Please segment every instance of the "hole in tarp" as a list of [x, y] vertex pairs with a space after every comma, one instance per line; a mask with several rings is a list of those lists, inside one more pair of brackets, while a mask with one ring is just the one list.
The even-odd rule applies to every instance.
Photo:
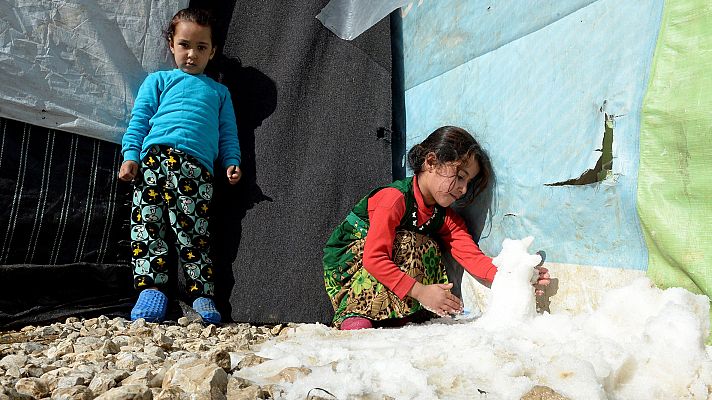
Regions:
[[392, 131], [384, 127], [379, 127], [376, 132], [376, 137], [377, 139], [381, 139], [388, 143], [392, 142], [391, 141], [391, 137]]
[[570, 179], [565, 181], [545, 184], [545, 186], [565, 186], [586, 185], [603, 181], [612, 173], [613, 157], [612, 150], [614, 123], [614, 115], [610, 115], [606, 113], [605, 116], [603, 141], [601, 149], [596, 149], [596, 151], [600, 151], [601, 155], [598, 160], [594, 168], [587, 170], [577, 178]]

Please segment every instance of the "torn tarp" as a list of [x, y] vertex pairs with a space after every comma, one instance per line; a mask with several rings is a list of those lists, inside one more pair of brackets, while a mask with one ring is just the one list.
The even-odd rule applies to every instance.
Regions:
[[88, 2], [76, 0], [58, 1], [10, 0], [0, 2], [0, 116], [115, 142], [119, 142], [127, 123], [138, 87], [148, 72], [170, 66], [169, 51], [160, 33], [174, 13], [188, 4], [188, 0], [129, 0], [118, 2], [103, 0]]

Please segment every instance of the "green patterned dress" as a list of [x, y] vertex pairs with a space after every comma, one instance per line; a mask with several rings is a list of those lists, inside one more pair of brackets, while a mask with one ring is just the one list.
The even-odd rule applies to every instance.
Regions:
[[424, 285], [448, 282], [438, 243], [433, 238], [443, 225], [447, 209], [436, 205], [432, 217], [421, 226], [417, 226], [417, 204], [413, 189], [413, 178], [411, 177], [377, 189], [359, 201], [346, 218], [334, 231], [326, 243], [323, 260], [325, 285], [335, 311], [333, 322], [338, 329], [345, 318], [359, 316], [375, 321], [409, 316], [423, 309], [418, 301], [407, 296], [402, 300], [393, 292], [377, 281], [363, 266], [363, 251], [369, 228], [368, 208], [368, 200], [381, 189], [391, 187], [400, 190], [405, 196], [406, 211], [397, 228], [394, 243], [392, 260], [405, 273]]

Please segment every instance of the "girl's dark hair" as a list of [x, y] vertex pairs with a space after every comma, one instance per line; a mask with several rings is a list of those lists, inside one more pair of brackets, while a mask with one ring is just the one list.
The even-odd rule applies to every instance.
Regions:
[[171, 41], [175, 32], [175, 28], [179, 22], [192, 22], [205, 27], [209, 27], [211, 30], [211, 41], [213, 46], [216, 46], [215, 28], [216, 22], [212, 14], [208, 10], [197, 8], [185, 8], [176, 13], [171, 20], [167, 28], [163, 33], [166, 40]]
[[422, 142], [412, 147], [408, 153], [408, 165], [416, 175], [422, 171], [428, 153], [435, 153], [438, 166], [454, 162], [466, 162], [472, 155], [478, 163], [480, 168], [478, 175], [470, 181], [465, 199], [468, 204], [472, 202], [474, 198], [487, 188], [493, 175], [492, 167], [489, 157], [476, 140], [464, 129], [453, 126], [444, 126], [435, 130]]

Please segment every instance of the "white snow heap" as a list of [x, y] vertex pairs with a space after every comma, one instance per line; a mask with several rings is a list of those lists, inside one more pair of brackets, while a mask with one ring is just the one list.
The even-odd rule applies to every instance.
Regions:
[[288, 330], [289, 334], [260, 345], [257, 354], [270, 360], [262, 364], [233, 371], [234, 375], [263, 385], [275, 383], [273, 377], [286, 368], [304, 368], [311, 372], [297, 376], [293, 382], [278, 382], [284, 392], [279, 398], [304, 400], [314, 388], [322, 388], [340, 398], [379, 398], [388, 396], [399, 399], [484, 398], [491, 400], [520, 398], [536, 385], [544, 385], [571, 399], [712, 399], [712, 347], [703, 345], [709, 333], [709, 298], [678, 288], [658, 289], [645, 277], [624, 287], [607, 291], [596, 310], [584, 309], [578, 314], [558, 313], [537, 315], [533, 310], [534, 297], [532, 283], [541, 257], [527, 253], [533, 239], [507, 240], [495, 262], [499, 269], [494, 281], [491, 306], [487, 308], [487, 317], [471, 320], [437, 319], [426, 324], [395, 329], [368, 329], [357, 331], [340, 331], [318, 324], [305, 324]]
[[438, 319], [426, 324], [395, 329], [369, 329], [358, 331], [340, 331], [318, 324], [306, 324], [290, 330], [289, 334], [261, 345], [257, 354], [271, 360], [262, 364], [235, 371], [233, 375], [264, 384], [276, 383], [269, 378], [290, 367], [305, 367], [312, 371], [289, 382], [280, 382], [285, 399], [304, 399], [312, 388], [323, 388], [341, 399], [362, 397], [377, 398], [387, 396], [399, 399], [484, 398], [491, 400], [520, 398], [535, 385], [544, 385], [571, 399], [684, 399], [709, 400], [712, 396], [712, 347], [705, 347], [703, 341], [709, 332], [709, 303], [707, 297], [676, 288], [662, 290], [654, 287], [646, 277], [628, 286], [608, 292], [598, 310], [574, 315], [561, 313], [537, 315], [524, 323], [500, 325], [486, 324], [486, 319], [464, 320]]
[[536, 317], [536, 303], [532, 284], [537, 282], [538, 274], [537, 266], [543, 261], [539, 254], [530, 254], [528, 250], [534, 239], [532, 235], [520, 240], [504, 239], [501, 252], [493, 259], [493, 263], [498, 269], [491, 287], [490, 300], [483, 318], [488, 324], [514, 322], [523, 322]]

